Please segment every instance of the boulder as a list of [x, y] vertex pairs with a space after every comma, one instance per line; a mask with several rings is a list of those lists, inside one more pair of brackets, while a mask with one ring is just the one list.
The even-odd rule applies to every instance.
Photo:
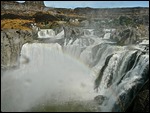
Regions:
[[127, 110], [125, 111], [127, 112], [131, 111], [132, 112], [149, 112], [149, 79], [148, 82], [146, 82], [142, 89], [141, 89], [135, 98], [129, 106]]
[[63, 27], [64, 31], [64, 39], [65, 37], [67, 39], [66, 43], [70, 42], [68, 41], [71, 40], [72, 40], [72, 43], [78, 38], [84, 34], [84, 32], [82, 28], [69, 26], [65, 26]]
[[139, 37], [140, 37], [138, 32], [137, 32], [135, 28], [127, 28], [120, 30], [116, 30], [116, 32], [112, 33], [110, 37], [112, 39], [116, 41], [118, 45], [125, 45], [132, 44], [136, 44], [139, 39]]
[[55, 31], [55, 35], [56, 35], [62, 31], [63, 29], [63, 25], [56, 22], [53, 22], [50, 27], [52, 29]]
[[94, 100], [94, 101], [100, 105], [102, 105], [105, 100], [107, 100], [107, 97], [106, 97], [102, 95], [99, 95], [95, 97]]

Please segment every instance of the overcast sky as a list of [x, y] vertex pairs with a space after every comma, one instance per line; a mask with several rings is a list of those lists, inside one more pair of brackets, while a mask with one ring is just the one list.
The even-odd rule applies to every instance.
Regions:
[[49, 7], [64, 8], [72, 8], [81, 7], [85, 7], [100, 8], [111, 8], [126, 7], [149, 7], [149, 1], [44, 1], [45, 5]]

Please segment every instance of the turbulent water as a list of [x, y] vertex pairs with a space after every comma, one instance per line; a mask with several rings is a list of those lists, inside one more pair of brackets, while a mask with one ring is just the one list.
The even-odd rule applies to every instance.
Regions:
[[[6, 71], [2, 77], [1, 84], [1, 111], [35, 111], [39, 109], [43, 111], [99, 111], [125, 111], [130, 104], [132, 100], [140, 89], [148, 77], [149, 69], [149, 56], [140, 45], [126, 46], [118, 46], [113, 42], [109, 39], [110, 34], [108, 33], [105, 34], [103, 39], [98, 37], [94, 36], [92, 29], [85, 29], [84, 35], [74, 41], [70, 39], [67, 43], [65, 39], [64, 45], [60, 45], [57, 43], [50, 43], [46, 44], [42, 43], [25, 44], [22, 48], [20, 60], [20, 65], [18, 69], [14, 70]], [[51, 38], [53, 35], [55, 38], [59, 38], [63, 37], [63, 32], [62, 32], [56, 36], [52, 30], [48, 30], [44, 31], [39, 31], [39, 37], [42, 38], [47, 37]], [[97, 99], [93, 100], [97, 95]]]

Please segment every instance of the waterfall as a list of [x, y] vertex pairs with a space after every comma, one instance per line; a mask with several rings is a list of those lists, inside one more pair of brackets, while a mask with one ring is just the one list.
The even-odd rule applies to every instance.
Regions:
[[[79, 42], [82, 42], [84, 38], [83, 37], [74, 41], [70, 48], [70, 45], [66, 45], [64, 48], [68, 50], [69, 49], [68, 53], [73, 54], [73, 56], [75, 56], [73, 52], [77, 51], [79, 52], [77, 57], [86, 64], [90, 68], [91, 68], [95, 76], [97, 76], [95, 80], [95, 88], [98, 92], [99, 95], [104, 95], [105, 98], [106, 96], [106, 101], [100, 104], [99, 111], [125, 111], [133, 98], [134, 98], [139, 90], [146, 81], [148, 79], [149, 67], [149, 55], [145, 52], [144, 48], [139, 46], [140, 45], [126, 46], [118, 46], [111, 42], [107, 40], [104, 41], [93, 36], [94, 37], [86, 37], [84, 43], [89, 40], [91, 40], [94, 42], [87, 44], [84, 45]], [[73, 49], [76, 48], [75, 50]]]
[[56, 35], [55, 36], [55, 31], [52, 29], [40, 29], [40, 31], [38, 33], [38, 38], [50, 38], [57, 39], [64, 38], [64, 30], [63, 30], [59, 33]]
[[[94, 98], [95, 94], [93, 90], [92, 90], [94, 86], [93, 85], [94, 80], [92, 76], [91, 75], [91, 70], [86, 66], [80, 62], [65, 54], [63, 54], [62, 47], [58, 44], [46, 44], [34, 43], [32, 44], [27, 44], [23, 45], [21, 53], [20, 64], [20, 68], [13, 71], [9, 71], [5, 73], [8, 75], [3, 76], [2, 81], [2, 86], [1, 95], [2, 101], [1, 105], [2, 107], [2, 111], [24, 111], [36, 105], [45, 101], [51, 101], [55, 100], [55, 102], [63, 103], [64, 102], [74, 100], [81, 100], [79, 101], [91, 100]], [[28, 62], [25, 61], [28, 59]]]
[[[80, 38], [75, 39], [75, 41], [69, 40], [69, 43], [64, 42], [64, 44], [60, 45], [57, 43], [37, 43], [27, 44], [23, 45], [21, 52], [20, 61], [20, 66], [18, 69], [5, 71], [3, 76], [1, 77], [2, 81], [1, 86], [1, 100], [2, 111], [24, 111], [29, 110], [33, 107], [47, 102], [54, 103], [63, 103], [71, 100], [80, 101], [88, 101], [89, 103], [94, 102], [94, 99], [97, 95], [96, 102], [89, 105], [96, 110], [93, 111], [125, 111], [130, 103], [144, 83], [148, 79], [149, 69], [149, 55], [145, 52], [144, 47], [140, 47], [139, 45], [127, 46], [118, 46], [113, 42], [109, 40], [104, 40], [97, 37], [93, 35], [93, 30], [86, 29], [84, 35]], [[51, 30], [45, 30], [38, 33], [39, 37], [45, 37], [54, 36], [54, 32]], [[56, 37], [59, 38], [63, 36], [63, 31]], [[105, 38], [108, 39], [107, 32]], [[92, 105], [94, 104], [94, 108]]]
[[55, 32], [51, 29], [41, 29], [38, 33], [38, 38], [53, 38], [55, 36]]

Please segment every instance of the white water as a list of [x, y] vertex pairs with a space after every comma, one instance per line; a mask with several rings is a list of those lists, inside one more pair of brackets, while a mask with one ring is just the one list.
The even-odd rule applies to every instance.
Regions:
[[[19, 69], [5, 73], [8, 75], [5, 75], [2, 79], [2, 84], [1, 82], [2, 88], [1, 92], [2, 104], [1, 102], [2, 107], [2, 111], [23, 111], [27, 110], [32, 107], [41, 102], [48, 101], [54, 100], [60, 102], [75, 100], [93, 100], [93, 99], [95, 95], [93, 88], [94, 83], [93, 85], [94, 80], [90, 74], [91, 74], [91, 70], [84, 65], [80, 62], [63, 53], [62, 52], [61, 46], [58, 44], [39, 44], [36, 43], [32, 44], [25, 44], [22, 49], [21, 54], [21, 64]], [[25, 61], [24, 57], [28, 58], [29, 62], [27, 64]]]
[[149, 44], [149, 40], [144, 40], [140, 43], [138, 44], [143, 44], [148, 45]]
[[41, 29], [38, 33], [38, 38], [47, 38], [54, 37], [55, 36], [55, 32], [51, 29]]
[[[51, 101], [54, 100], [59, 103], [72, 100], [93, 100], [95, 96], [99, 95], [103, 95], [108, 98], [99, 107], [99, 111], [124, 111], [127, 105], [129, 105], [132, 99], [136, 94], [137, 91], [147, 78], [146, 71], [147, 73], [149, 62], [149, 55], [141, 53], [142, 49], [134, 45], [132, 48], [128, 46], [112, 46], [113, 42], [106, 40], [100, 39], [92, 35], [94, 31], [88, 30], [90, 32], [89, 37], [86, 33], [84, 37], [77, 39], [72, 43], [72, 39], [68, 44], [66, 42], [62, 48], [58, 43], [53, 44], [41, 44], [37, 43], [31, 44], [25, 44], [22, 49], [21, 53], [20, 64], [20, 68], [16, 70], [6, 72], [2, 78], [1, 89], [1, 100], [2, 111], [24, 111], [29, 109], [37, 104], [47, 101]], [[99, 83], [96, 84], [99, 92], [97, 94], [94, 90], [94, 84], [95, 80], [99, 75], [102, 79], [98, 79]], [[63, 36], [63, 33], [60, 34]]]
[[107, 33], [104, 35], [104, 39], [110, 39], [110, 37], [111, 33]]
[[38, 33], [38, 38], [52, 38], [59, 39], [64, 37], [64, 30], [63, 30], [59, 33], [56, 35], [55, 36], [55, 31], [52, 29], [40, 29], [40, 31]]
[[[137, 45], [129, 46], [112, 46], [113, 43], [106, 40], [100, 39], [93, 36], [88, 38], [86, 34], [86, 36], [76, 40], [71, 45], [69, 44], [64, 47], [64, 50], [74, 56], [77, 55], [77, 57], [91, 68], [94, 75], [100, 76], [101, 79], [97, 79], [101, 82], [100, 83], [97, 88], [99, 92], [98, 93], [99, 95], [103, 95], [107, 97], [107, 100], [103, 102], [103, 104], [99, 106], [99, 111], [125, 111], [128, 106], [133, 98], [137, 93], [140, 88], [141, 88], [143, 83], [148, 79], [148, 75], [147, 75], [149, 68], [148, 70], [149, 64], [149, 55], [147, 54], [143, 54], [144, 50]], [[104, 37], [105, 39], [109, 39], [108, 33], [106, 33]], [[108, 64], [106, 64], [107, 58], [111, 55], [112, 55], [108, 61]], [[90, 40], [92, 40], [92, 43], [90, 43]], [[104, 72], [102, 73], [100, 75], [100, 72]], [[103, 71], [103, 67], [105, 67], [104, 69]], [[110, 44], [105, 44], [108, 43]]]

